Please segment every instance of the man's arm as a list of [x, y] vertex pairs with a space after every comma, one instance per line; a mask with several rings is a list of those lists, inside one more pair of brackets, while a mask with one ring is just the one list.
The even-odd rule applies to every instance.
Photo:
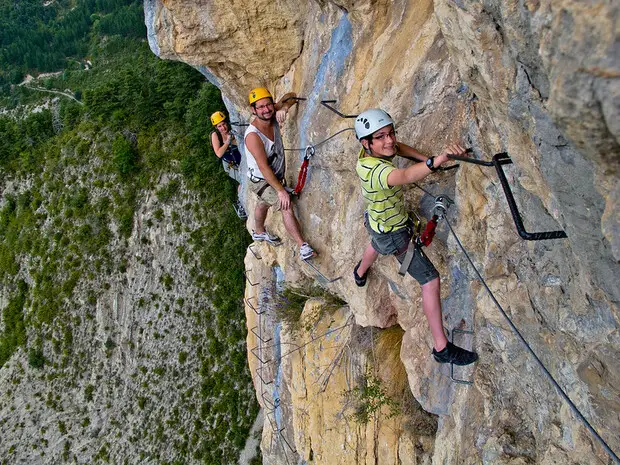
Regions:
[[399, 142], [398, 145], [398, 151], [397, 155], [405, 158], [418, 161], [425, 162], [428, 157], [419, 152], [415, 149], [403, 143]]
[[275, 109], [276, 111], [280, 110], [284, 110], [288, 112], [291, 107], [297, 103], [296, 93], [290, 92], [281, 97], [275, 105]]
[[290, 196], [282, 184], [277, 178], [268, 163], [268, 158], [263, 144], [258, 135], [254, 133], [249, 133], [245, 139], [246, 148], [248, 149], [254, 158], [264, 178], [276, 191], [280, 200], [281, 208], [283, 210], [288, 210], [290, 207]]
[[[389, 186], [395, 186], [408, 184], [419, 181], [432, 172], [425, 164], [418, 163], [403, 169], [394, 169], [388, 176], [387, 181]], [[457, 144], [451, 144], [445, 148], [443, 152], [438, 156], [434, 158], [434, 167], [437, 168], [442, 164], [449, 161], [447, 155], [452, 154], [460, 156], [466, 156], [466, 152], [464, 148]]]
[[275, 105], [276, 115], [276, 119], [279, 124], [283, 124], [286, 118], [286, 116], [290, 108], [297, 103], [296, 94], [291, 92], [284, 95]]

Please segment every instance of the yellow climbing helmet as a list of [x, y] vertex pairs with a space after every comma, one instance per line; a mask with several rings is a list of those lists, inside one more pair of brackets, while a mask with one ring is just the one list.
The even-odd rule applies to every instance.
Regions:
[[216, 112], [212, 114], [210, 118], [211, 118], [212, 125], [215, 126], [220, 123], [226, 119], [226, 117], [224, 113], [220, 111], [216, 111]]
[[249, 104], [251, 105], [257, 101], [264, 98], [271, 98], [273, 101], [273, 97], [269, 90], [263, 87], [258, 87], [260, 88], [255, 88], [250, 91], [249, 96]]

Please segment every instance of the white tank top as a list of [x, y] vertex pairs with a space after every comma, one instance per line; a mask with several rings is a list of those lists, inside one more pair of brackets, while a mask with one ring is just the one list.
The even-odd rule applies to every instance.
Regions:
[[[285, 161], [283, 144], [278, 123], [274, 121], [274, 141], [272, 141], [257, 128], [251, 124], [248, 127], [245, 132], [244, 141], [250, 133], [254, 133], [259, 136], [264, 146], [268, 159], [268, 163], [277, 178], [281, 181], [284, 177], [285, 171]], [[248, 169], [247, 177], [253, 180], [263, 180], [264, 176], [260, 170], [253, 155], [247, 147], [247, 143], [244, 144]]]

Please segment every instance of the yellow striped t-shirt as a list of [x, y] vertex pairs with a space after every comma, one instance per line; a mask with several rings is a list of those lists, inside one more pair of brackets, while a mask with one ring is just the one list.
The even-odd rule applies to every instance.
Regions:
[[358, 159], [356, 170], [361, 182], [362, 194], [366, 203], [370, 226], [375, 231], [381, 233], [391, 232], [407, 225], [408, 215], [405, 209], [402, 186], [389, 186], [387, 180], [389, 174], [396, 168], [391, 161], [367, 155], [362, 151]]

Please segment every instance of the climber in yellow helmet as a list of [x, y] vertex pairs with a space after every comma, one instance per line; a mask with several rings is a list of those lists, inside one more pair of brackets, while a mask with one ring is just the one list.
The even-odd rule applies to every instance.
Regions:
[[[362, 193], [367, 209], [365, 213], [365, 225], [371, 239], [353, 273], [356, 284], [361, 287], [365, 284], [367, 271], [379, 254], [386, 255], [394, 255], [401, 264], [405, 258], [409, 243], [413, 234], [413, 229], [404, 204], [403, 186], [420, 180], [438, 169], [440, 165], [448, 161], [448, 154], [464, 156], [466, 150], [458, 144], [450, 145], [437, 157], [426, 157], [411, 147], [397, 141], [394, 122], [388, 113], [380, 109], [371, 109], [363, 112], [356, 118], [355, 127], [356, 135], [363, 147], [357, 162], [356, 170], [361, 182]], [[407, 272], [422, 286], [422, 306], [431, 330], [434, 344], [432, 354], [437, 362], [465, 365], [475, 362], [479, 358], [477, 354], [454, 345], [447, 340], [443, 330], [439, 272], [417, 244], [413, 257], [407, 268]], [[396, 168], [391, 161], [397, 155], [423, 162], [401, 169]]]
[[271, 244], [277, 245], [281, 242], [278, 236], [268, 233], [265, 228], [265, 220], [270, 206], [282, 213], [285, 228], [299, 246], [299, 255], [302, 260], [306, 260], [315, 255], [314, 250], [305, 240], [301, 232], [301, 228], [292, 208], [290, 195], [285, 186], [285, 160], [283, 143], [280, 131], [280, 124], [284, 122], [288, 111], [297, 102], [295, 93], [287, 93], [275, 104], [272, 95], [266, 88], [260, 87], [251, 90], [249, 94], [249, 103], [254, 117], [245, 133], [245, 149], [248, 168], [249, 189], [257, 195], [259, 200], [255, 209], [255, 228], [252, 232], [252, 238], [256, 241], [266, 241]]
[[216, 156], [222, 160], [225, 170], [229, 176], [238, 183], [237, 191], [238, 195], [237, 200], [233, 206], [238, 216], [242, 219], [247, 218], [247, 214], [241, 200], [241, 177], [240, 172], [241, 154], [238, 148], [237, 142], [227, 117], [222, 111], [217, 111], [211, 115], [211, 122], [215, 129], [211, 134], [211, 143]]

